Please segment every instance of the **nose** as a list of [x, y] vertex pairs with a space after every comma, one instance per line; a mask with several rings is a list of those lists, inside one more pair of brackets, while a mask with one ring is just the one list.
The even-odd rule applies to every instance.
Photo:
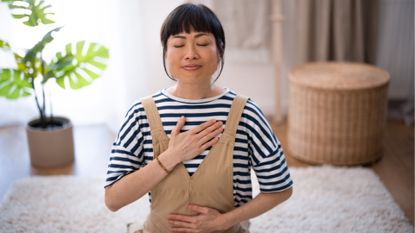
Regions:
[[188, 45], [186, 50], [185, 57], [186, 60], [191, 60], [200, 58], [199, 57], [199, 55], [195, 47], [196, 46], [190, 45]]

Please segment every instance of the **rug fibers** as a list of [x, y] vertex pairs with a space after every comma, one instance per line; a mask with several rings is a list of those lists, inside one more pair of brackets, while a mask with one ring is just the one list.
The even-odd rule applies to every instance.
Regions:
[[[367, 168], [346, 168], [326, 166], [321, 167], [291, 168], [291, 172], [294, 182], [294, 193], [290, 199], [268, 212], [251, 220], [251, 233], [296, 233], [300, 232], [315, 233], [409, 233], [415, 230], [373, 171]], [[83, 178], [67, 176], [43, 176], [20, 179], [11, 186], [0, 206], [0, 232], [37, 232], [41, 233], [58, 232], [109, 232], [126, 232], [126, 224], [131, 223], [138, 223], [143, 222], [149, 210], [148, 200], [147, 196], [114, 213], [107, 210], [104, 204], [104, 180], [100, 178]], [[258, 186], [254, 184], [254, 194], [258, 192]]]

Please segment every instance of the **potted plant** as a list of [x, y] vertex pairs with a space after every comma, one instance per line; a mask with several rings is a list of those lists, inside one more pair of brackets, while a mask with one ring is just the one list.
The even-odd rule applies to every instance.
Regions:
[[[31, 164], [40, 167], [53, 167], [65, 165], [73, 161], [74, 151], [72, 124], [68, 118], [60, 116], [54, 116], [51, 110], [46, 107], [51, 105], [50, 96], [45, 95], [46, 84], [52, 80], [56, 82], [63, 89], [78, 89], [89, 85], [95, 80], [100, 77], [100, 73], [106, 68], [106, 63], [109, 57], [109, 52], [107, 48], [97, 43], [88, 43], [84, 41], [69, 43], [48, 62], [42, 56], [43, 49], [54, 40], [53, 34], [59, 31], [63, 27], [56, 27], [48, 32], [31, 48], [22, 53], [18, 53], [9, 42], [0, 38], [0, 49], [13, 54], [16, 63], [14, 67], [0, 67], [0, 96], [10, 99], [15, 99], [28, 96], [34, 96], [39, 117], [28, 122], [26, 130], [28, 140]], [[52, 24], [55, 22], [49, 18], [53, 13], [49, 12], [51, 6], [43, 1], [33, 0], [1, 0], [9, 9], [14, 18], [23, 20], [24, 25], [35, 27], [41, 24]]]

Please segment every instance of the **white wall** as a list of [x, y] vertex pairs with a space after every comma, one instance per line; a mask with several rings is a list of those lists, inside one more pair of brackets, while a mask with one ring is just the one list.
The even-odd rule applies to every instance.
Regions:
[[275, 90], [274, 69], [272, 63], [237, 63], [227, 62], [225, 66], [223, 73], [219, 80], [219, 83], [243, 95], [251, 97], [261, 108], [265, 115], [270, 115], [274, 114], [275, 98]]
[[[108, 93], [106, 102], [112, 103], [113, 110], [108, 112], [108, 117], [106, 122], [113, 131], [116, 131], [120, 125], [125, 114], [131, 104], [139, 98], [153, 93], [160, 88], [167, 86], [169, 81], [164, 76], [164, 71], [162, 67], [162, 55], [161, 45], [159, 41], [159, 32], [162, 21], [167, 15], [181, 1], [146, 1], [126, 0], [121, 3], [117, 1], [117, 17], [118, 21], [117, 26], [118, 42], [116, 51], [119, 52], [120, 57], [113, 59], [116, 64], [114, 65], [119, 73], [109, 82], [107, 87]], [[111, 88], [114, 83], [120, 83], [116, 89]], [[118, 97], [117, 101], [112, 101], [113, 96]]]

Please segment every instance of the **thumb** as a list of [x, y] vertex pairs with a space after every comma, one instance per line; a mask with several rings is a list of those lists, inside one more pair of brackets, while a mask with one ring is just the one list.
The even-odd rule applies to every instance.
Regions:
[[176, 125], [173, 129], [171, 135], [174, 136], [178, 135], [180, 132], [180, 131], [183, 127], [186, 121], [186, 118], [183, 116], [181, 116], [178, 121]]

